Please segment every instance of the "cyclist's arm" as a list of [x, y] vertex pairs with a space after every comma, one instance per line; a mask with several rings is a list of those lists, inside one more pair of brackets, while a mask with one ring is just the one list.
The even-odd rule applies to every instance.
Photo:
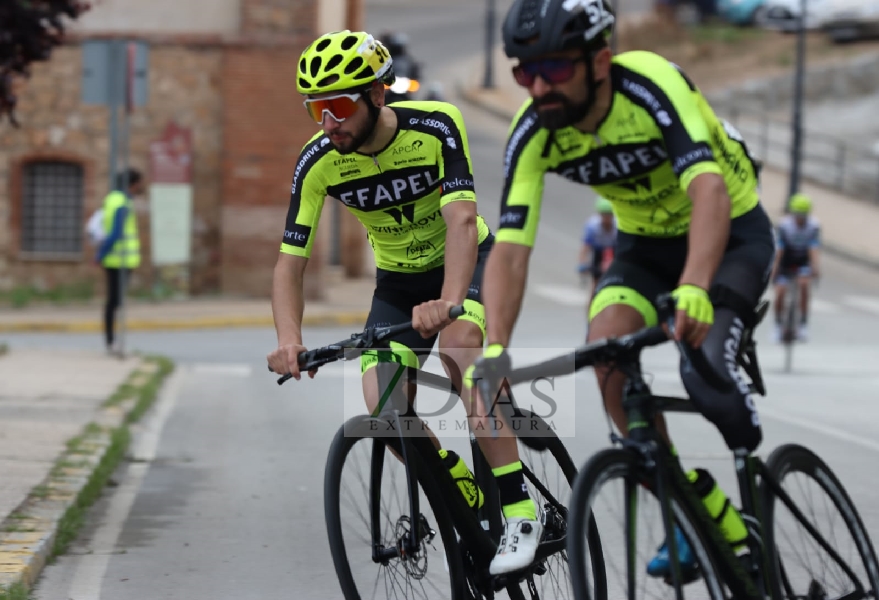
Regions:
[[679, 284], [691, 284], [708, 291], [725, 252], [729, 237], [731, 201], [723, 177], [713, 173], [703, 173], [694, 178], [687, 191], [693, 203], [688, 241], [688, 254]]
[[817, 278], [820, 274], [819, 256], [820, 250], [820, 230], [816, 227], [813, 239], [810, 244], [809, 251], [810, 266], [811, 266], [813, 276]]
[[486, 336], [488, 344], [499, 344], [508, 348], [514, 327], [519, 315], [524, 294], [531, 251], [530, 246], [506, 242], [496, 242], [488, 258], [483, 279], [482, 293], [486, 314]]
[[272, 310], [279, 346], [302, 344], [301, 329], [304, 307], [304, 295], [303, 291], [304, 271], [309, 260], [305, 257], [288, 254], [282, 252], [279, 256], [273, 274], [272, 303]]
[[313, 169], [319, 157], [313, 154], [309, 155], [304, 151], [299, 160], [292, 184], [291, 195], [284, 234], [273, 275], [272, 304], [273, 315], [279, 346], [292, 345], [302, 345], [301, 326], [304, 307], [303, 281], [305, 268], [312, 250], [327, 189]]
[[591, 260], [592, 254], [594, 251], [594, 235], [587, 222], [584, 230], [578, 263], [580, 265], [585, 265]]
[[441, 299], [460, 305], [466, 297], [473, 274], [477, 259], [478, 236], [476, 202], [455, 201], [447, 204], [441, 209], [447, 228], [445, 242], [445, 267], [443, 288], [441, 294]]
[[441, 145], [440, 170], [442, 193], [440, 204], [442, 215], [446, 225], [444, 282], [440, 298], [460, 305], [466, 297], [476, 264], [478, 240], [476, 199], [473, 172], [466, 129], [461, 115], [457, 108], [450, 105], [442, 118], [448, 129], [447, 139]]
[[531, 249], [535, 241], [543, 193], [545, 168], [541, 156], [546, 134], [538, 128], [535, 110], [526, 108], [519, 113], [511, 128], [505, 153], [504, 168], [505, 177], [500, 218], [495, 244], [486, 265], [483, 284], [483, 298], [486, 311], [486, 337], [489, 344], [499, 343], [507, 348], [520, 311], [526, 282]]

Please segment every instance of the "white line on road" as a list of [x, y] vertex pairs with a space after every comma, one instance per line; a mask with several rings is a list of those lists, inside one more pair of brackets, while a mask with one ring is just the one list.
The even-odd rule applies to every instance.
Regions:
[[202, 375], [248, 377], [252, 374], [252, 366], [244, 363], [194, 363], [191, 368], [191, 372], [194, 374]]
[[533, 287], [533, 291], [540, 296], [566, 306], [585, 308], [587, 300], [587, 290], [578, 287], [561, 285], [547, 284], [538, 284]]
[[857, 296], [847, 296], [843, 299], [843, 303], [852, 307], [879, 315], [879, 299], [871, 297]]
[[101, 600], [102, 586], [110, 558], [113, 554], [119, 537], [150, 466], [150, 461], [154, 460], [165, 424], [176, 404], [182, 379], [187, 369], [179, 367], [170, 377], [161, 393], [155, 409], [137, 443], [133, 454], [134, 458], [145, 462], [135, 462], [130, 465], [124, 481], [111, 497], [105, 518], [97, 529], [90, 545], [91, 554], [80, 556], [69, 593], [70, 600]]
[[806, 429], [845, 442], [860, 446], [874, 451], [879, 452], [879, 443], [873, 440], [859, 436], [849, 431], [845, 431], [809, 420], [782, 413], [765, 407], [761, 405], [757, 407], [759, 416], [766, 416], [773, 420], [780, 421]]

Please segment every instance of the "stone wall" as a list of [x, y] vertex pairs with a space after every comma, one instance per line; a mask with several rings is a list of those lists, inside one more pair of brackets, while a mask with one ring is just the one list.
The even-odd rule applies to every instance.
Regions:
[[[103, 281], [101, 273], [91, 265], [92, 248], [84, 242], [82, 255], [65, 260], [37, 260], [20, 253], [21, 168], [27, 161], [59, 158], [83, 164], [86, 168], [83, 225], [94, 210], [100, 206], [108, 189], [109, 122], [107, 108], [80, 104], [81, 51], [78, 46], [65, 46], [54, 52], [51, 61], [35, 65], [32, 77], [21, 85], [19, 117], [21, 128], [0, 123], [0, 215], [10, 224], [0, 232], [0, 254], [6, 261], [0, 264], [0, 276], [7, 284], [32, 285], [48, 288], [90, 278], [100, 287]], [[192, 289], [196, 292], [216, 288], [219, 284], [220, 183], [217, 177], [222, 149], [220, 77], [223, 51], [215, 46], [164, 45], [150, 49], [149, 106], [135, 109], [130, 120], [130, 164], [148, 173], [148, 144], [158, 137], [169, 120], [174, 119], [181, 125], [192, 128], [194, 137], [194, 192]], [[133, 281], [135, 285], [147, 285], [151, 280], [148, 199], [136, 199], [144, 262]]]

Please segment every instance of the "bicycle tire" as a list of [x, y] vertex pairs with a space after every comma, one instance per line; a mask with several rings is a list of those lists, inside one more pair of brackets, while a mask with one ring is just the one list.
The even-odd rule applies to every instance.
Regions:
[[[324, 489], [324, 509], [329, 545], [335, 569], [345, 600], [361, 600], [353, 576], [346, 551], [341, 518], [341, 485], [342, 471], [348, 454], [359, 440], [372, 439], [399, 451], [399, 439], [376, 434], [368, 425], [375, 420], [364, 414], [350, 419], [339, 430], [331, 443], [325, 468]], [[434, 480], [430, 477], [417, 452], [411, 454], [416, 462], [419, 484], [434, 514], [436, 528], [440, 534], [445, 550], [450, 582], [450, 600], [473, 600], [466, 586], [461, 555], [452, 520]], [[364, 559], [370, 560], [367, 554]]]
[[[573, 491], [573, 485], [577, 475], [576, 466], [562, 441], [541, 417], [527, 410], [519, 409], [526, 421], [535, 421], [539, 431], [543, 432], [538, 444], [530, 445], [520, 439], [520, 444], [533, 451], [541, 453], [548, 452], [559, 466]], [[604, 574], [604, 566], [600, 540], [597, 527], [593, 525], [589, 531], [589, 542], [594, 560], [597, 564], [592, 567], [599, 573]], [[516, 585], [508, 585], [507, 590], [511, 600], [530, 600], [531, 596], [530, 592], [526, 595], [521, 586], [528, 583], [524, 582]], [[596, 581], [596, 597], [603, 600], [607, 599], [606, 581], [603, 577]], [[568, 516], [570, 513], [570, 499], [568, 505]]]
[[[784, 477], [793, 472], [803, 473], [819, 484], [832, 500], [855, 543], [872, 586], [874, 595], [879, 594], [879, 564], [873, 544], [858, 512], [845, 489], [835, 474], [820, 457], [810, 450], [798, 444], [786, 444], [775, 449], [764, 464], [768, 475], [780, 486]], [[775, 521], [775, 502], [777, 498], [768, 484], [762, 482], [761, 491], [764, 524], [763, 532], [767, 550], [770, 554], [770, 562], [775, 568], [774, 576], [769, 578], [772, 597], [782, 599], [782, 577], [781, 562], [777, 545], [774, 525]]]
[[[630, 451], [618, 448], [610, 448], [601, 451], [591, 457], [578, 474], [574, 484], [568, 523], [567, 549], [569, 560], [575, 567], [570, 570], [575, 600], [596, 600], [587, 577], [588, 569], [577, 567], [585, 563], [585, 536], [579, 535], [586, 523], [586, 516], [594, 520], [591, 508], [595, 494], [605, 482], [617, 477], [630, 478], [639, 483], [644, 482], [641, 458]], [[678, 490], [673, 485], [669, 489], [676, 523], [682, 530], [699, 562], [701, 573], [711, 600], [725, 600], [724, 587], [709, 544]], [[637, 553], [637, 549], [626, 548], [627, 556], [633, 552]]]

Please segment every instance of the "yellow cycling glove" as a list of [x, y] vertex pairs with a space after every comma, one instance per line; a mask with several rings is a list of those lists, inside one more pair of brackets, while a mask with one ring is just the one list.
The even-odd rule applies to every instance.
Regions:
[[713, 306], [707, 292], [703, 289], [697, 286], [689, 284], [683, 284], [673, 291], [671, 295], [676, 300], [676, 309], [680, 311], [684, 311], [690, 318], [698, 322], [710, 325], [713, 324]]

